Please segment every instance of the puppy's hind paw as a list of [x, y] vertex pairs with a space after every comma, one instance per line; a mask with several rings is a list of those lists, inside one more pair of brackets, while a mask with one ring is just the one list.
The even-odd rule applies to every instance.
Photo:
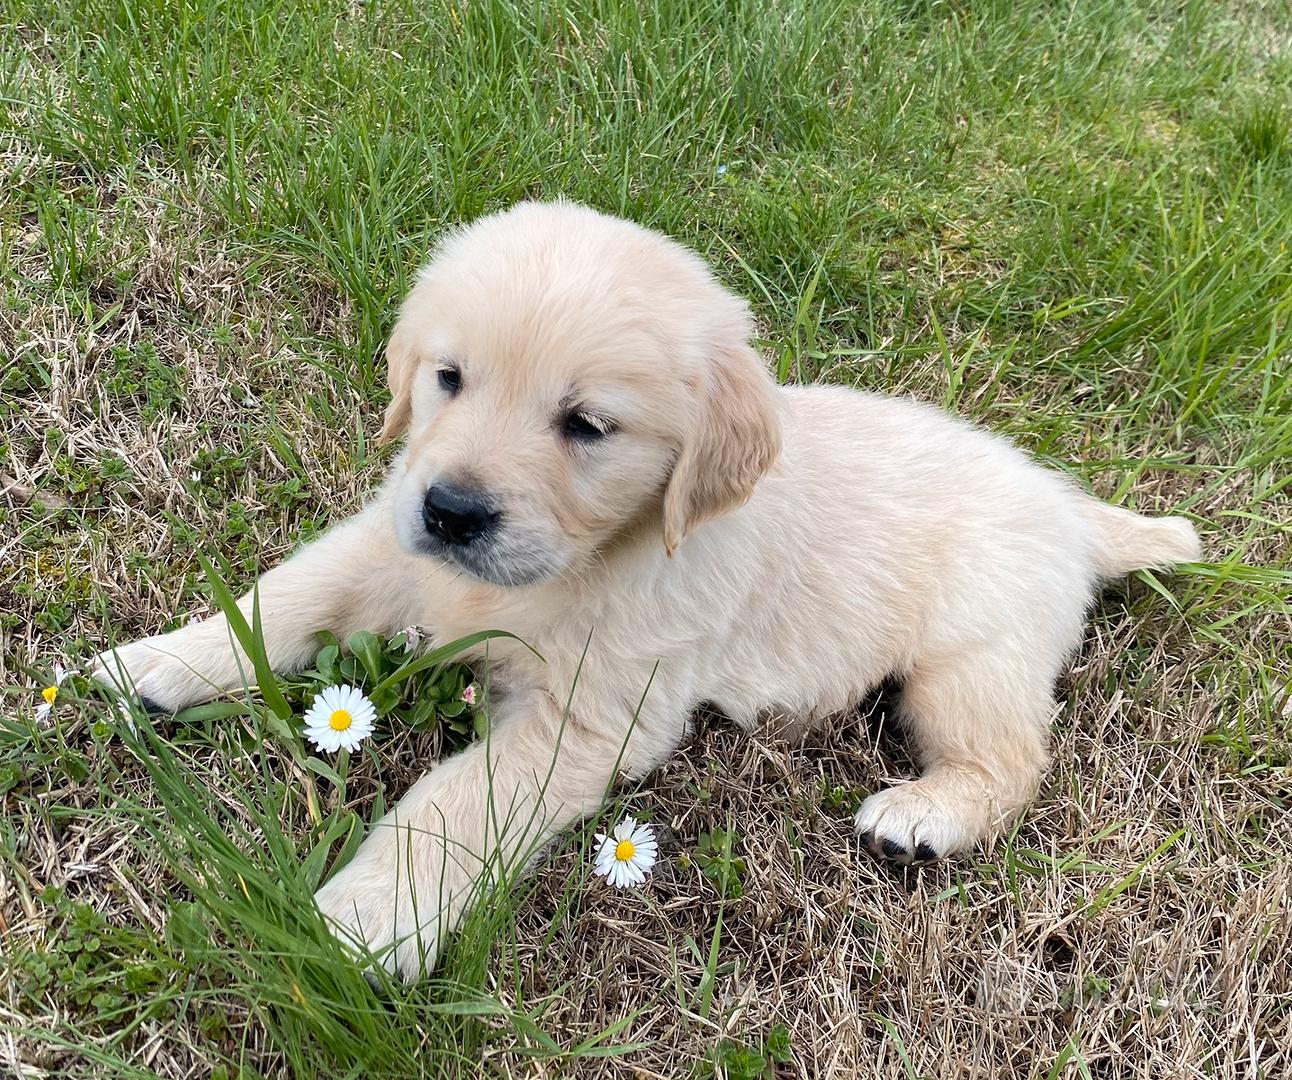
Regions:
[[981, 832], [976, 826], [977, 807], [964, 807], [962, 813], [948, 803], [946, 793], [930, 790], [926, 781], [915, 781], [878, 792], [865, 800], [854, 818], [861, 843], [874, 857], [902, 865], [924, 865], [972, 847]]

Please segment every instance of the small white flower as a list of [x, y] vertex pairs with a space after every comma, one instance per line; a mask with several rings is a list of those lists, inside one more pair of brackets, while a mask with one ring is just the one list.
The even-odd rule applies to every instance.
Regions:
[[407, 649], [411, 651], [417, 648], [421, 641], [423, 636], [421, 630], [415, 625], [411, 625], [402, 629], [400, 632], [405, 638]]
[[476, 683], [472, 683], [465, 688], [461, 696], [463, 702], [470, 707], [475, 707], [479, 698], [479, 689]]
[[652, 826], [645, 824], [638, 824], [631, 815], [617, 825], [610, 836], [598, 834], [596, 838], [599, 844], [594, 873], [606, 877], [609, 884], [617, 888], [641, 885], [657, 858], [657, 844]]
[[38, 705], [35, 711], [35, 717], [38, 723], [46, 723], [50, 720], [59, 689], [69, 672], [61, 664], [55, 663], [54, 668], [55, 682], [41, 690], [42, 704]]
[[370, 700], [354, 686], [338, 685], [328, 687], [319, 693], [305, 715], [304, 735], [320, 750], [332, 752], [342, 749], [353, 751], [372, 733], [376, 712]]

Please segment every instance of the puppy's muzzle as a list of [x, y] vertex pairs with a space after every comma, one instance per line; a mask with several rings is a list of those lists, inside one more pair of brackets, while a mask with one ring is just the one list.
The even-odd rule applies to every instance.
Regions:
[[422, 518], [427, 532], [435, 539], [450, 547], [462, 548], [487, 537], [499, 522], [501, 514], [495, 511], [486, 496], [481, 492], [449, 483], [438, 483], [431, 486], [425, 496], [422, 509]]

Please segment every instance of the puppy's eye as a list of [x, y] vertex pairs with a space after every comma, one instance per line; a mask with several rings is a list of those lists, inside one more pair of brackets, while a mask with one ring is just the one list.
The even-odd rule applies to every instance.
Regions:
[[615, 429], [613, 422], [607, 419], [588, 412], [576, 410], [566, 415], [563, 424], [564, 435], [571, 439], [588, 442], [601, 439], [613, 433]]
[[438, 381], [441, 387], [451, 395], [456, 394], [461, 389], [461, 373], [459, 369], [452, 367], [444, 367], [437, 370]]

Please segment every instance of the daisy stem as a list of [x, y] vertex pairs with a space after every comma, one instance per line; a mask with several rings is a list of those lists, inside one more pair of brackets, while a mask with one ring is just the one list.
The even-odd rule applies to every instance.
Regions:
[[319, 807], [316, 784], [313, 777], [307, 770], [303, 770], [302, 775], [307, 804], [307, 809], [311, 819], [316, 827], [322, 824], [322, 815]]
[[346, 798], [346, 785], [350, 755], [349, 750], [342, 748], [339, 754], [336, 765], [336, 772], [340, 782], [334, 795], [337, 807], [344, 805]]

